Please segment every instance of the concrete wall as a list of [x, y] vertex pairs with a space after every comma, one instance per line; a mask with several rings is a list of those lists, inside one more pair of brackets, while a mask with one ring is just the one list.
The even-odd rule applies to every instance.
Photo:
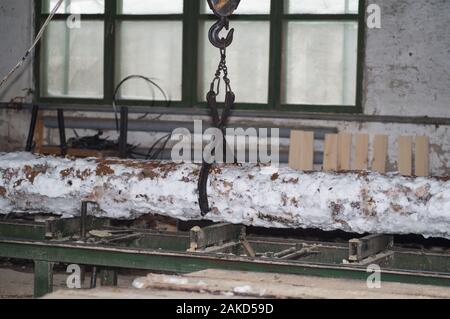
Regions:
[[[450, 36], [450, 0], [370, 0], [367, 2], [378, 4], [382, 11], [382, 28], [367, 30], [366, 43], [366, 58], [364, 70], [364, 114], [371, 115], [424, 116], [450, 118]], [[290, 125], [295, 126], [310, 125], [337, 127], [340, 131], [379, 133], [386, 133], [390, 135], [389, 153], [391, 170], [396, 170], [396, 140], [399, 135], [427, 135], [431, 137], [432, 150], [431, 157], [432, 173], [438, 175], [450, 175], [450, 126], [402, 124], [364, 123], [340, 121], [306, 120], [291, 120], [267, 118], [260, 121], [271, 122], [275, 125]], [[0, 0], [0, 74], [4, 75], [23, 53], [31, 41], [32, 19], [32, 6], [30, 0]], [[0, 110], [0, 150], [13, 150], [24, 147], [29, 120], [29, 112], [10, 110]], [[5, 90], [0, 91], [0, 102], [7, 102], [13, 97], [23, 95], [22, 89], [32, 87], [32, 68], [29, 64]], [[144, 145], [151, 144], [152, 138], [145, 134], [130, 134], [131, 141]], [[56, 137], [55, 132], [48, 132], [49, 141], [54, 141]], [[179, 120], [181, 117], [167, 116], [161, 119]], [[180, 119], [191, 120], [187, 116]], [[235, 117], [233, 121], [243, 120]], [[81, 117], [85, 114], [75, 113]]]
[[[31, 44], [33, 33], [33, 2], [29, 0], [0, 0], [0, 77], [3, 78], [24, 54]], [[8, 111], [0, 108], [0, 150], [5, 151], [13, 150], [25, 144], [27, 132], [30, 119], [30, 112], [16, 111]], [[8, 102], [17, 97], [26, 95], [26, 90], [34, 87], [32, 77], [33, 72], [31, 60], [28, 60], [12, 79], [4, 88], [0, 89], [0, 102]], [[25, 102], [30, 102], [32, 98], [28, 96]]]
[[450, 117], [450, 0], [371, 0], [367, 2], [378, 4], [382, 11], [382, 28], [367, 31], [365, 79], [364, 83], [365, 91], [365, 97], [364, 110], [366, 114], [375, 115], [425, 116], [434, 117]]

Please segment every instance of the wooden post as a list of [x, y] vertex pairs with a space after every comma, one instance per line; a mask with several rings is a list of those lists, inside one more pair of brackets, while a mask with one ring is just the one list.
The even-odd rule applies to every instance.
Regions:
[[415, 159], [415, 175], [421, 177], [428, 177], [430, 172], [429, 171], [429, 153], [430, 149], [429, 144], [429, 138], [426, 136], [416, 136]]
[[346, 133], [339, 133], [338, 138], [338, 170], [341, 171], [347, 171], [351, 170], [351, 153], [352, 145], [352, 134]]
[[401, 175], [407, 176], [411, 176], [412, 174], [412, 150], [413, 144], [412, 137], [410, 136], [401, 136], [398, 140], [398, 170]]
[[368, 168], [368, 162], [369, 140], [369, 135], [367, 134], [357, 134], [356, 137], [356, 144], [355, 157], [354, 170], [367, 170]]
[[326, 171], [337, 171], [338, 167], [338, 135], [336, 134], [327, 134], [325, 138], [324, 151], [324, 157], [323, 170]]
[[289, 167], [299, 170], [306, 171], [312, 171], [314, 168], [314, 132], [295, 131], [291, 131], [291, 135], [289, 157]]
[[388, 157], [388, 136], [386, 135], [376, 135], [374, 141], [374, 153], [372, 165], [372, 170], [383, 174], [386, 173], [386, 165]]

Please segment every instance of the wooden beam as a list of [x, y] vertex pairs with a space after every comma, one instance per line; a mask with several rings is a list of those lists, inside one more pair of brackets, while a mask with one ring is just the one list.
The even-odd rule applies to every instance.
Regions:
[[368, 164], [369, 142], [369, 135], [367, 134], [358, 134], [357, 133], [356, 138], [355, 157], [354, 170], [367, 170], [368, 168]]
[[430, 173], [429, 168], [429, 156], [430, 152], [429, 139], [427, 136], [416, 136], [415, 157], [415, 175], [421, 177], [428, 177]]
[[351, 170], [351, 164], [352, 142], [352, 134], [346, 133], [339, 133], [338, 136], [338, 170], [341, 171], [347, 171]]
[[413, 140], [411, 136], [402, 136], [398, 138], [398, 170], [401, 175], [407, 176], [411, 176], [412, 174], [412, 156]]
[[326, 171], [337, 171], [338, 167], [338, 135], [336, 134], [327, 134], [325, 138], [324, 149], [324, 157], [323, 170]]
[[[308, 172], [297, 172], [285, 167], [274, 168], [257, 165], [217, 165], [210, 175], [208, 190], [211, 212], [205, 217], [220, 222], [270, 228], [314, 228], [363, 233], [380, 233], [417, 234], [450, 238], [450, 218], [434, 218], [445, 211], [449, 192], [448, 181], [444, 178], [420, 178], [353, 172], [340, 173]], [[197, 220], [202, 218], [198, 203], [198, 184], [199, 164], [109, 159], [78, 159], [35, 156], [28, 153], [0, 153], [0, 171], [5, 173], [0, 175], [0, 214], [8, 214], [13, 211], [56, 213], [66, 217], [80, 214], [80, 201], [97, 202], [97, 209], [92, 211], [93, 216], [129, 219], [152, 213], [184, 220]], [[221, 225], [207, 228], [195, 233], [192, 241], [195, 250], [228, 241], [239, 242], [242, 234], [239, 227]], [[375, 202], [381, 197], [389, 205], [379, 205]], [[314, 215], [304, 213], [314, 207]], [[434, 186], [430, 189], [422, 186], [427, 183]]]
[[290, 147], [289, 156], [289, 167], [299, 170], [306, 171], [312, 171], [314, 168], [314, 132], [296, 131], [291, 131]]
[[386, 173], [386, 167], [388, 156], [388, 136], [386, 135], [376, 135], [374, 141], [374, 152], [372, 166], [372, 170], [383, 174]]

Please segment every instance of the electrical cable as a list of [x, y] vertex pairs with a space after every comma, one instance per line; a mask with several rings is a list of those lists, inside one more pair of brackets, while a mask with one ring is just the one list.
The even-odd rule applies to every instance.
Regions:
[[11, 70], [2, 80], [0, 83], [0, 89], [12, 76], [24, 63], [31, 54], [31, 53], [37, 45], [41, 39], [47, 27], [51, 21], [61, 5], [64, 0], [59, 0], [55, 6], [50, 13], [37, 35], [32, 45], [27, 51], [23, 57], [19, 61]]
[[[119, 121], [118, 117], [117, 100], [117, 95], [120, 89], [124, 83], [132, 79], [142, 79], [151, 84], [152, 90], [152, 97], [153, 103], [155, 98], [155, 93], [152, 87], [156, 87], [160, 92], [163, 96], [168, 107], [170, 104], [170, 102], [165, 91], [153, 80], [151, 78], [141, 75], [130, 75], [126, 77], [116, 86], [113, 96], [113, 107], [115, 114], [116, 128], [118, 132], [119, 130]], [[139, 118], [139, 120], [143, 119], [144, 118], [149, 114], [147, 112], [145, 115]], [[160, 118], [163, 115], [159, 115]]]
[[[172, 136], [172, 133], [171, 133], [162, 137], [155, 142], [150, 148], [147, 154], [146, 159], [147, 160], [157, 160], [160, 156], [166, 147]], [[164, 143], [163, 142], [163, 146], [158, 149], [152, 154], [158, 144], [164, 140], [165, 139], [166, 139]]]

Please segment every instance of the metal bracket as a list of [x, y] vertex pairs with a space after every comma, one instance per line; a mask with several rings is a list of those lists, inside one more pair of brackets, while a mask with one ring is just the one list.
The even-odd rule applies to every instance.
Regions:
[[309, 246], [309, 245], [302, 244], [298, 244], [294, 246], [276, 253], [267, 253], [266, 252], [265, 257], [269, 258], [273, 258], [285, 260], [297, 260], [303, 257], [306, 257], [312, 254], [318, 254], [319, 252], [316, 245]]
[[190, 247], [187, 252], [208, 253], [235, 253], [241, 246], [249, 257], [254, 257], [257, 255], [246, 238], [246, 230], [245, 226], [225, 223], [220, 224], [214, 225], [203, 228], [197, 227], [192, 228], [190, 232]]
[[87, 222], [88, 206], [89, 204], [94, 205], [99, 205], [95, 202], [89, 201], [82, 201], [81, 209], [80, 214], [80, 240], [82, 241], [86, 240], [87, 234]]
[[393, 236], [387, 235], [372, 235], [357, 239], [353, 239], [349, 241], [349, 261], [351, 262], [362, 263], [369, 258], [372, 262], [381, 258], [385, 258], [388, 256], [384, 254], [379, 258], [375, 259], [373, 258], [383, 252], [387, 252], [393, 248], [394, 244], [394, 240]]

